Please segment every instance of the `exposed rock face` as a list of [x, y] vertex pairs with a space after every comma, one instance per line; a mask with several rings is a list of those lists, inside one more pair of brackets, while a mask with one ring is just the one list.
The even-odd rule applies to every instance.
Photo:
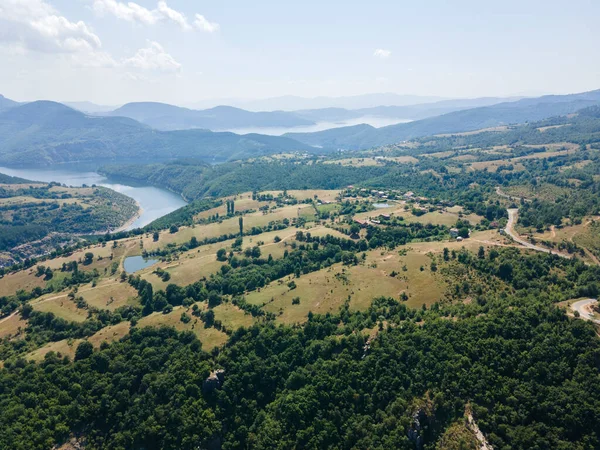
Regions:
[[224, 382], [225, 372], [223, 369], [218, 369], [213, 371], [209, 376], [203, 383], [202, 389], [204, 393], [208, 393], [220, 388]]
[[416, 448], [421, 450], [423, 447], [423, 426], [427, 423], [428, 418], [423, 410], [417, 410], [413, 415], [413, 422], [411, 426], [408, 431], [408, 438], [414, 443]]

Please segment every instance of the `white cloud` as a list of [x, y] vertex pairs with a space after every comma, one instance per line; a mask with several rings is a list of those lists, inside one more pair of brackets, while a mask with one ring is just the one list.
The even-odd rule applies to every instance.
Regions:
[[83, 21], [73, 22], [62, 16], [50, 5], [41, 0], [0, 0], [0, 43], [9, 48], [18, 49], [23, 52], [30, 50], [46, 53], [69, 53], [92, 52], [101, 48], [101, 42], [98, 36], [91, 31]]
[[384, 49], [376, 49], [374, 52], [374, 56], [382, 59], [386, 59], [390, 56], [392, 52], [390, 50]]
[[124, 3], [118, 2], [115, 0], [94, 0], [93, 7], [96, 12], [100, 14], [111, 14], [120, 19], [132, 22], [139, 22], [147, 25], [151, 25], [157, 22], [157, 17], [154, 12], [133, 2]]
[[219, 24], [210, 22], [201, 15], [196, 14], [193, 26], [190, 24], [186, 15], [169, 7], [165, 1], [159, 1], [156, 8], [151, 10], [133, 2], [122, 3], [116, 0], [94, 0], [93, 4], [93, 8], [99, 15], [110, 14], [119, 19], [135, 23], [146, 25], [154, 25], [160, 22], [170, 22], [175, 24], [185, 31], [190, 31], [195, 28], [199, 30], [211, 33], [219, 30]]
[[157, 10], [164, 18], [173, 22], [177, 24], [185, 31], [189, 31], [193, 28], [189, 24], [187, 19], [184, 14], [181, 13], [168, 7], [167, 3], [164, 1], [160, 1], [157, 6]]
[[139, 49], [134, 56], [123, 61], [123, 66], [143, 70], [155, 70], [165, 72], [179, 72], [182, 66], [168, 53], [164, 49], [159, 43], [152, 41], [148, 41], [148, 47]]
[[220, 29], [220, 25], [217, 23], [210, 22], [203, 16], [197, 13], [195, 16], [194, 26], [198, 29], [205, 32], [212, 33], [217, 31]]
[[[139, 49], [132, 57], [118, 60], [103, 50], [100, 38], [82, 21], [73, 22], [62, 16], [50, 5], [43, 0], [0, 0], [0, 49], [11, 54], [24, 54], [31, 52], [61, 54], [76, 67], [97, 68], [115, 68], [127, 70], [167, 72], [180, 72], [182, 66], [157, 42], [149, 41], [147, 47]], [[131, 3], [124, 8], [112, 0], [104, 0], [105, 4], [123, 17], [136, 17], [130, 20], [149, 21], [148, 17], [143, 8]], [[158, 6], [163, 16], [183, 27], [192, 28], [183, 16], [168, 7], [165, 2], [160, 2]]]

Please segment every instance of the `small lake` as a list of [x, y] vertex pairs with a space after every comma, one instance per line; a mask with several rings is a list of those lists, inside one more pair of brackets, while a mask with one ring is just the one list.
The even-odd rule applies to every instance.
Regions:
[[107, 187], [132, 198], [138, 202], [142, 209], [141, 215], [136, 220], [128, 229], [142, 227], [163, 216], [186, 205], [185, 201], [178, 195], [164, 189], [152, 186], [137, 185], [119, 180], [110, 179], [97, 173], [94, 165], [84, 165], [70, 164], [62, 166], [54, 166], [46, 168], [14, 168], [0, 167], [0, 173], [33, 181], [50, 182], [54, 181], [69, 186], [95, 185]]
[[141, 256], [133, 256], [125, 258], [124, 263], [124, 268], [127, 273], [130, 274], [137, 272], [146, 268], [158, 262], [158, 260], [154, 259], [145, 259]]
[[377, 209], [388, 208], [391, 206], [390, 204], [386, 203], [373, 203], [372, 206]]

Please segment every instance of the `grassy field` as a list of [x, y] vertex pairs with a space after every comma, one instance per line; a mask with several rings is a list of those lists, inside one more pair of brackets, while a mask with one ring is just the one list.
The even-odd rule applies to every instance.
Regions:
[[13, 294], [21, 289], [29, 291], [36, 287], [43, 287], [47, 284], [43, 277], [39, 277], [35, 276], [35, 269], [29, 269], [8, 274], [1, 278], [0, 279], [0, 296], [9, 295]]
[[24, 330], [27, 325], [27, 321], [22, 319], [19, 314], [15, 314], [5, 318], [0, 319], [0, 339], [9, 337], [11, 338], [16, 336], [20, 334]]
[[215, 319], [220, 320], [227, 329], [235, 330], [241, 327], [251, 327], [256, 321], [251, 315], [246, 313], [231, 303], [223, 303], [213, 309], [215, 315]]
[[545, 183], [535, 187], [530, 185], [510, 186], [503, 189], [504, 193], [513, 197], [530, 199], [537, 198], [541, 200], [552, 201], [563, 195], [567, 194], [572, 191], [570, 189], [550, 184]]
[[187, 324], [181, 321], [181, 316], [184, 311], [191, 315], [191, 309], [180, 306], [174, 308], [172, 312], [168, 314], [159, 313], [154, 313], [141, 319], [138, 323], [138, 327], [151, 326], [171, 326], [180, 331], [192, 331], [203, 344], [203, 349], [209, 351], [214, 347], [223, 345], [227, 341], [228, 337], [226, 334], [213, 328], [205, 328], [203, 322], [199, 319], [192, 316], [192, 320]]
[[[193, 227], [182, 227], [177, 233], [161, 232], [158, 241], [154, 242], [152, 236], [147, 236], [142, 239], [143, 247], [148, 250], [156, 249], [164, 246], [170, 243], [181, 244], [188, 241], [194, 236], [199, 240], [206, 238], [210, 238], [239, 233], [239, 226], [238, 217], [232, 217], [222, 221], [205, 225], [197, 225]], [[260, 211], [243, 216], [243, 222], [244, 230], [247, 231], [254, 227], [265, 227], [269, 222], [276, 221], [280, 221], [287, 218], [291, 220], [299, 216], [303, 210], [309, 209], [311, 214], [315, 214], [312, 205], [303, 204], [282, 207], [264, 214]]]
[[38, 362], [43, 361], [46, 354], [52, 351], [61, 355], [62, 357], [67, 356], [72, 359], [74, 358], [77, 347], [83, 340], [79, 339], [67, 339], [49, 343], [25, 355], [25, 360], [32, 360]]
[[49, 294], [32, 301], [31, 304], [36, 311], [53, 313], [57, 316], [69, 321], [82, 322], [86, 320], [88, 316], [88, 311], [77, 307], [74, 301], [68, 298], [67, 293], [61, 294]]
[[[401, 256], [396, 252], [383, 252], [379, 251], [368, 252], [365, 263], [357, 266], [344, 266], [340, 264], [312, 273], [304, 275], [296, 279], [289, 277], [281, 282], [275, 281], [258, 292], [251, 292], [246, 299], [251, 304], [264, 305], [264, 309], [277, 315], [279, 321], [286, 323], [299, 323], [305, 321], [309, 311], [316, 313], [336, 312], [349, 298], [351, 309], [367, 310], [374, 297], [387, 296], [398, 298], [404, 291], [408, 296], [407, 305], [415, 307], [435, 302], [443, 296], [445, 285], [441, 277], [429, 270], [430, 260], [426, 255], [412, 252], [405, 256]], [[293, 279], [297, 287], [291, 290], [286, 284]], [[291, 303], [295, 297], [300, 297], [300, 303], [296, 305]], [[395, 277], [389, 276], [394, 270], [399, 274]], [[421, 271], [421, 265], [425, 270]], [[407, 270], [403, 271], [404, 265]]]
[[90, 284], [82, 288], [79, 294], [84, 298], [89, 305], [101, 309], [106, 309], [112, 311], [122, 306], [130, 304], [137, 304], [137, 291], [127, 283], [118, 281], [115, 279], [104, 279], [94, 288]]
[[454, 226], [459, 219], [464, 219], [473, 224], [479, 223], [483, 218], [475, 214], [465, 215], [461, 216], [462, 208], [451, 208], [444, 211], [438, 211], [428, 212], [420, 216], [414, 216], [410, 210], [405, 210], [405, 202], [387, 202], [391, 206], [384, 208], [379, 208], [375, 210], [356, 214], [355, 218], [363, 220], [372, 218], [375, 219], [381, 214], [388, 214], [394, 217], [402, 217], [408, 223], [419, 223], [426, 224], [430, 223], [434, 225], [444, 225], [450, 227]]

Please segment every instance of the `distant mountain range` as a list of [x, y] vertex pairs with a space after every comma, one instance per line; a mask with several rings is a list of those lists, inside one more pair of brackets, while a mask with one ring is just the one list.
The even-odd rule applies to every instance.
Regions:
[[21, 164], [50, 164], [78, 161], [161, 160], [192, 157], [217, 162], [265, 155], [279, 152], [308, 151], [311, 147], [284, 137], [269, 136], [254, 134], [242, 135], [226, 132], [213, 132], [205, 130], [157, 131], [132, 119], [123, 117], [101, 117], [87, 115], [59, 103], [44, 101], [38, 101], [0, 111], [0, 164], [14, 165]]
[[159, 130], [177, 130], [199, 128], [217, 131], [253, 127], [286, 128], [309, 126], [321, 122], [340, 122], [368, 117], [391, 118], [402, 120], [415, 120], [479, 106], [491, 105], [516, 99], [490, 98], [447, 100], [439, 102], [404, 106], [381, 106], [352, 110], [341, 108], [331, 108], [291, 111], [252, 112], [228, 106], [219, 106], [204, 110], [195, 110], [162, 103], [147, 102], [129, 103], [104, 115], [129, 117]]
[[490, 106], [472, 108], [406, 123], [377, 128], [366, 125], [338, 128], [312, 133], [288, 133], [283, 135], [313, 146], [334, 149], [361, 149], [390, 144], [430, 135], [463, 132], [498, 126], [528, 122], [573, 113], [581, 109], [600, 104], [600, 90], [583, 93], [566, 95], [552, 95], [501, 103]]
[[442, 97], [430, 96], [404, 95], [393, 93], [374, 93], [351, 96], [332, 97], [322, 96], [309, 98], [289, 95], [264, 99], [238, 99], [232, 98], [228, 99], [208, 100], [187, 105], [192, 108], [201, 109], [227, 104], [252, 111], [272, 111], [276, 110], [291, 111], [314, 109], [332, 108], [355, 109], [369, 108], [383, 105], [388, 106], [404, 106], [448, 100]]
[[295, 114], [281, 111], [265, 112], [252, 112], [228, 106], [220, 106], [205, 110], [194, 110], [161, 103], [144, 102], [140, 103], [129, 103], [109, 113], [112, 116], [122, 116], [131, 118], [157, 129], [166, 130], [189, 129], [198, 128], [212, 130], [224, 130], [247, 127], [278, 127], [287, 128], [310, 125], [314, 123]]
[[[40, 101], [22, 104], [0, 97], [0, 164], [12, 165], [23, 164], [37, 165], [79, 161], [116, 162], [134, 160], [138, 162], [166, 160], [177, 158], [195, 158], [211, 162], [220, 162], [285, 152], [325, 152], [340, 149], [362, 149], [390, 144], [431, 135], [463, 132], [502, 125], [524, 123], [572, 113], [587, 107], [600, 105], [600, 90], [577, 94], [547, 96], [497, 103], [503, 99], [493, 98], [465, 100], [449, 100], [420, 105], [378, 107], [352, 111], [336, 108], [290, 112], [279, 111], [259, 113], [246, 111], [230, 107], [220, 107], [199, 111], [158, 103], [138, 103], [128, 104], [106, 115], [90, 115], [56, 102]], [[343, 120], [365, 114], [410, 114], [414, 117], [423, 116], [428, 118], [380, 128], [364, 125], [336, 128], [314, 133], [289, 133], [283, 136], [270, 136], [258, 134], [241, 135], [230, 132], [215, 132], [201, 128], [201, 124], [216, 127], [225, 124], [241, 126], [271, 126], [275, 123], [287, 127], [294, 123], [304, 124], [322, 120], [328, 121]], [[165, 131], [156, 128], [191, 127], [198, 128]], [[449, 109], [454, 112], [429, 117]]]
[[[253, 112], [229, 106], [219, 106], [204, 110], [195, 110], [163, 103], [151, 102], [143, 102], [129, 103], [116, 109], [87, 102], [64, 103], [72, 108], [85, 113], [102, 116], [128, 117], [158, 130], [168, 131], [172, 130], [203, 129], [214, 131], [234, 131], [238, 129], [257, 128], [290, 129], [290, 128], [311, 126], [321, 122], [343, 123], [349, 121], [355, 122], [367, 117], [372, 118], [398, 119], [398, 121], [416, 120], [479, 106], [491, 105], [517, 99], [489, 98], [447, 100], [438, 102], [403, 106], [380, 106], [351, 110], [340, 108], [331, 108], [300, 110], [291, 112], [278, 111]], [[19, 105], [5, 98], [5, 107], [0, 110]]]

